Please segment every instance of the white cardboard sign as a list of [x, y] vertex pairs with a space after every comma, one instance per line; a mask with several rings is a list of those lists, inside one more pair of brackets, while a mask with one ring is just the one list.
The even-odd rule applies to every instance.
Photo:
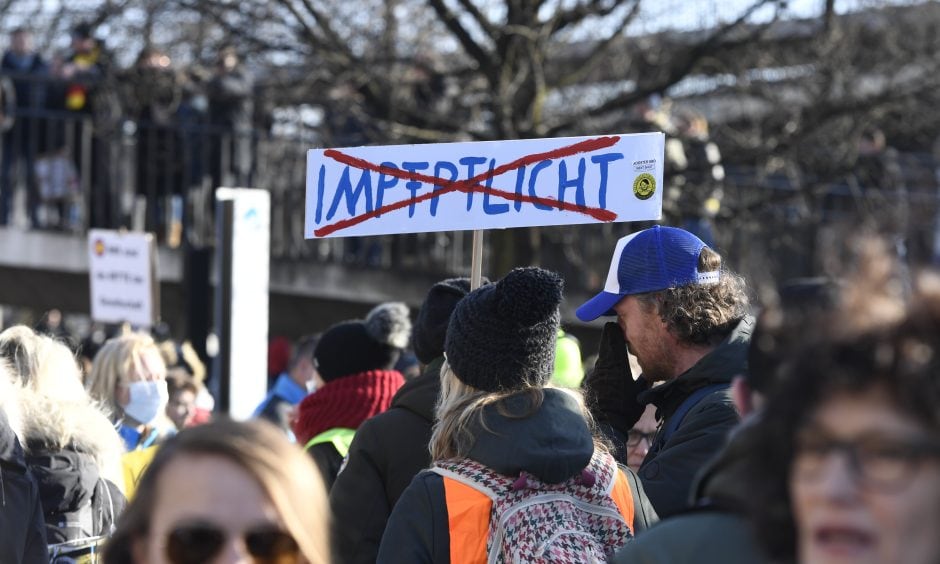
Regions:
[[308, 150], [307, 158], [305, 238], [333, 237], [591, 223], [656, 220], [661, 219], [664, 152], [664, 136], [661, 132], [590, 137], [367, 147]]
[[107, 230], [90, 230], [88, 234], [91, 316], [94, 321], [110, 323], [121, 323], [126, 322], [138, 327], [151, 327], [159, 318], [159, 299], [156, 266], [156, 251], [153, 235], [146, 233], [125, 233]]

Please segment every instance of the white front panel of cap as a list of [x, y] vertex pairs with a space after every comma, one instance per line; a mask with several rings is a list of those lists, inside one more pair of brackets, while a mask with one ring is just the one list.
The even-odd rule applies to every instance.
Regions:
[[618, 278], [618, 274], [621, 256], [625, 246], [642, 231], [625, 236], [619, 239], [615, 248], [612, 258], [604, 290], [606, 292], [616, 294], [620, 293], [620, 286]]

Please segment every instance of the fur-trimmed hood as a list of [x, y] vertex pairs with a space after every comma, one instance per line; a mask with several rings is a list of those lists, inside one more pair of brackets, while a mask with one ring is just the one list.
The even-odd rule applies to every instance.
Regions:
[[123, 485], [121, 457], [124, 453], [123, 443], [114, 426], [101, 410], [87, 401], [70, 401], [54, 400], [30, 389], [20, 388], [18, 392], [19, 422], [19, 437], [28, 456], [36, 451], [56, 451], [68, 448], [89, 454], [94, 460], [102, 477], [118, 485]]

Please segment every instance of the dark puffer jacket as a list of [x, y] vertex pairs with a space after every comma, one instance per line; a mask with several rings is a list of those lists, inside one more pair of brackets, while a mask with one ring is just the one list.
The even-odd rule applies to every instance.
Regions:
[[762, 553], [753, 530], [745, 515], [748, 510], [748, 486], [756, 477], [751, 465], [754, 435], [749, 424], [735, 430], [725, 449], [702, 472], [693, 489], [690, 502], [694, 509], [665, 520], [638, 537], [618, 553], [615, 559], [616, 564], [719, 564], [757, 564], [770, 561]]
[[[688, 507], [688, 497], [695, 477], [704, 467], [724, 447], [729, 433], [739, 422], [739, 416], [735, 410], [727, 389], [721, 389], [708, 394], [689, 410], [674, 433], [663, 445], [658, 438], [652, 446], [638, 473], [648, 496], [660, 517], [664, 518], [682, 511]], [[723, 342], [687, 371], [675, 379], [639, 394], [638, 401], [644, 404], [653, 403], [657, 408], [657, 417], [663, 419], [662, 428], [668, 427], [671, 418], [684, 400], [700, 388], [714, 384], [729, 384], [734, 376], [744, 374], [747, 369], [746, 359], [753, 323], [753, 318], [744, 318]]]
[[[559, 483], [580, 473], [594, 452], [593, 438], [575, 402], [562, 391], [547, 389], [544, 402], [536, 412], [526, 417], [507, 416], [500, 413], [496, 405], [485, 407], [486, 426], [473, 430], [476, 441], [469, 454], [470, 458], [505, 476], [515, 476], [524, 471], [547, 483]], [[448, 516], [443, 480], [439, 474], [426, 471], [418, 474], [402, 495], [389, 518], [377, 559], [378, 563], [450, 563], [450, 546]], [[644, 530], [656, 520], [655, 512], [643, 492], [639, 480], [627, 469], [635, 506], [634, 531]]]
[[397, 393], [389, 410], [366, 421], [358, 430], [350, 448], [346, 466], [339, 474], [330, 493], [330, 502], [335, 521], [334, 548], [337, 561], [346, 564], [375, 562], [386, 523], [397, 501], [417, 473], [430, 465], [429, 445], [434, 418], [434, 409], [440, 389], [440, 371], [444, 357], [439, 357], [430, 364], [419, 377], [406, 383]]
[[67, 448], [54, 453], [32, 445], [26, 459], [39, 484], [39, 489], [46, 525], [46, 536], [50, 545], [80, 539], [110, 534], [126, 503], [125, 497], [114, 484], [100, 477], [98, 468], [92, 455]]
[[37, 483], [27, 468], [23, 451], [16, 436], [10, 427], [5, 413], [0, 408], [0, 562], [7, 564], [31, 564], [49, 561], [42, 510]]

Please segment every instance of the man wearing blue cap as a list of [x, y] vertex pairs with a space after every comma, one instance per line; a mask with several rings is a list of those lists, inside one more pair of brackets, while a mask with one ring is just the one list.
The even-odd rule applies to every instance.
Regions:
[[[721, 257], [691, 233], [677, 228], [657, 226], [621, 238], [616, 245], [604, 289], [575, 312], [585, 322], [607, 315], [618, 319], [605, 325], [597, 362], [586, 383], [595, 417], [617, 446], [625, 444], [627, 434], [649, 404], [656, 405], [660, 428], [639, 473], [648, 496], [661, 518], [687, 509], [690, 490], [696, 474], [723, 446], [728, 432], [739, 419], [728, 393], [732, 377], [746, 372], [746, 358], [753, 321], [748, 314], [749, 302], [744, 279], [721, 266]], [[628, 351], [636, 356], [643, 373], [635, 380], [629, 370]], [[664, 383], [651, 389], [652, 382]]]

